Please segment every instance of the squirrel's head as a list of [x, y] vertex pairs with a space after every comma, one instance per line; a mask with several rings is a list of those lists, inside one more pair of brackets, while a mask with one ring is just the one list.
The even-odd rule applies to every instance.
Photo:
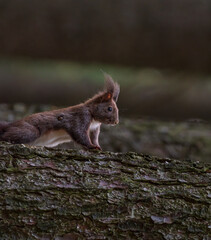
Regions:
[[120, 88], [118, 83], [114, 82], [110, 75], [106, 74], [104, 74], [105, 78], [105, 88], [103, 92], [101, 92], [95, 96], [91, 99], [90, 98], [91, 106], [91, 110], [94, 120], [107, 124], [118, 124], [119, 120], [118, 108], [116, 104], [120, 92]]

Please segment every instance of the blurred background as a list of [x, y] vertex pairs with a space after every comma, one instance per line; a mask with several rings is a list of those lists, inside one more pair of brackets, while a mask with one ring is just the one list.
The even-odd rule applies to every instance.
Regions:
[[[122, 118], [155, 120], [164, 121], [184, 121], [192, 119], [201, 119], [209, 122], [211, 118], [211, 25], [211, 2], [207, 0], [179, 0], [175, 1], [163, 0], [76, 0], [0, 0], [0, 103], [23, 103], [28, 106], [33, 104], [52, 105], [56, 107], [73, 105], [85, 100], [101, 88], [103, 84], [103, 77], [101, 69], [111, 75], [121, 86], [121, 92], [119, 100], [120, 115]], [[14, 109], [3, 104], [0, 109]], [[1, 115], [4, 119], [9, 117]], [[211, 137], [210, 131], [207, 137]], [[14, 120], [12, 116], [9, 120]]]

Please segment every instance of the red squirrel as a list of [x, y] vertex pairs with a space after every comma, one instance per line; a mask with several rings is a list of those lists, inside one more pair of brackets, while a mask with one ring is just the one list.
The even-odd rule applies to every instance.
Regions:
[[5, 141], [16, 144], [27, 144], [33, 146], [41, 146], [54, 147], [61, 143], [68, 142], [72, 140], [86, 149], [89, 150], [93, 149], [102, 150], [99, 144], [98, 138], [99, 136], [101, 123], [114, 125], [119, 123], [118, 109], [116, 104], [120, 91], [119, 83], [114, 82], [110, 75], [105, 74], [105, 89], [83, 103], [73, 106], [61, 109], [32, 114], [20, 120], [11, 123], [7, 122], [0, 122], [0, 141]]

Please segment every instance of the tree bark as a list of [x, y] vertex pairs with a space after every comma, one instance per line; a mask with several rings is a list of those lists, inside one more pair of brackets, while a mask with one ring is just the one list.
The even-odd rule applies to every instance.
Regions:
[[46, 240], [54, 239], [58, 240], [79, 239], [142, 239], [146, 240], [177, 239], [201, 239], [206, 240], [210, 239], [211, 220], [210, 207], [211, 200], [210, 185], [211, 181], [210, 177], [211, 171], [210, 166], [198, 162], [159, 158], [135, 153], [89, 152], [81, 150], [68, 150], [45, 148], [30, 148], [23, 145], [13, 145], [5, 143], [0, 143], [0, 239], [39, 239]]

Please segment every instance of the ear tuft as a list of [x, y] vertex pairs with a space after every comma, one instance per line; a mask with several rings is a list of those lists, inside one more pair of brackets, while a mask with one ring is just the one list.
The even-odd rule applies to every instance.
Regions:
[[105, 84], [105, 92], [110, 93], [112, 98], [115, 100], [113, 101], [117, 101], [119, 93], [120, 93], [120, 87], [118, 83], [114, 82], [112, 78], [109, 74], [105, 73], [104, 72]]

